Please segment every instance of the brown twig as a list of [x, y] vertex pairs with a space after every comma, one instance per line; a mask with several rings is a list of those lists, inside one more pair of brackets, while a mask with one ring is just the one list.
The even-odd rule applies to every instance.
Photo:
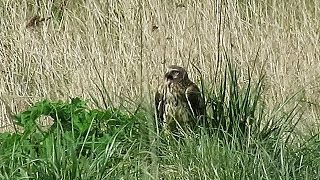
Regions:
[[48, 20], [52, 18], [51, 17], [41, 18], [39, 17], [41, 16], [36, 15], [34, 16], [30, 19], [26, 25], [26, 28], [33, 27], [40, 25], [40, 23]]

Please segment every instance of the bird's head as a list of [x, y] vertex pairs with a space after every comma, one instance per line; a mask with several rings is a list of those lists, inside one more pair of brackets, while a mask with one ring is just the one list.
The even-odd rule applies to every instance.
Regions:
[[179, 83], [183, 81], [188, 80], [188, 75], [185, 69], [179, 66], [175, 65], [172, 65], [168, 67], [164, 77], [165, 82], [169, 84], [174, 83]]

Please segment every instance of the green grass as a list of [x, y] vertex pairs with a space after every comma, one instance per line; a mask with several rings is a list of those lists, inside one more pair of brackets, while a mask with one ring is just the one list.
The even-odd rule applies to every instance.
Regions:
[[[129, 1], [105, 1], [101, 0], [83, 1], [60, 0], [50, 1], [28, 0], [6, 0], [0, 2], [0, 100], [0, 179], [227, 179], [319, 179], [320, 169], [319, 102], [320, 88], [319, 59], [319, 26], [320, 8], [318, 0], [218, 1]], [[175, 63], [186, 68], [193, 81], [198, 84], [199, 78], [207, 101], [207, 122], [205, 127], [200, 127], [190, 136], [177, 140], [157, 134], [154, 127], [153, 109], [150, 105], [153, 93], [161, 80], [165, 67]], [[39, 17], [40, 22], [26, 26], [33, 17]]]
[[[299, 100], [299, 93], [274, 109], [268, 109], [264, 106], [263, 89], [263, 76], [255, 83], [248, 77], [250, 82], [244, 87], [239, 86], [236, 69], [230, 63], [225, 73], [225, 77], [218, 89], [207, 96], [208, 123], [206, 127], [201, 127], [191, 135], [177, 140], [173, 138], [155, 134], [154, 121], [149, 112], [140, 108], [134, 112], [109, 107], [105, 109], [90, 109], [85, 101], [75, 97], [69, 101], [51, 101], [45, 100], [37, 103], [15, 116], [17, 133], [5, 133], [0, 134], [0, 179], [7, 179], [171, 179], [317, 179], [320, 172], [320, 138], [319, 134], [313, 136], [297, 131], [296, 124], [302, 119], [303, 109]], [[50, 128], [44, 129], [39, 122], [40, 116], [50, 116], [53, 122]]]

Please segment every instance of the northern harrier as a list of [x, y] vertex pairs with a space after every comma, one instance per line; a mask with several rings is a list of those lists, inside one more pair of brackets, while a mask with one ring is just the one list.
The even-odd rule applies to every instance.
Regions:
[[155, 95], [155, 103], [159, 127], [166, 132], [173, 132], [173, 133], [181, 131], [188, 132], [194, 128], [203, 115], [204, 117], [205, 109], [204, 101], [202, 97], [199, 89], [188, 77], [186, 70], [180, 66], [172, 65], [167, 70], [164, 76], [164, 80], [163, 84], [159, 88]]

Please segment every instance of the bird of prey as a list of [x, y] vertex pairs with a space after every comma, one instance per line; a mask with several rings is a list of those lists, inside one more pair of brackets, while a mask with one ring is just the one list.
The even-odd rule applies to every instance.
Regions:
[[172, 65], [168, 67], [167, 71], [164, 76], [163, 83], [159, 88], [155, 95], [155, 105], [159, 129], [167, 133], [181, 134], [180, 132], [188, 133], [192, 130], [203, 117], [205, 113], [205, 106], [203, 98], [199, 89], [188, 77], [187, 71], [183, 68], [176, 65]]

